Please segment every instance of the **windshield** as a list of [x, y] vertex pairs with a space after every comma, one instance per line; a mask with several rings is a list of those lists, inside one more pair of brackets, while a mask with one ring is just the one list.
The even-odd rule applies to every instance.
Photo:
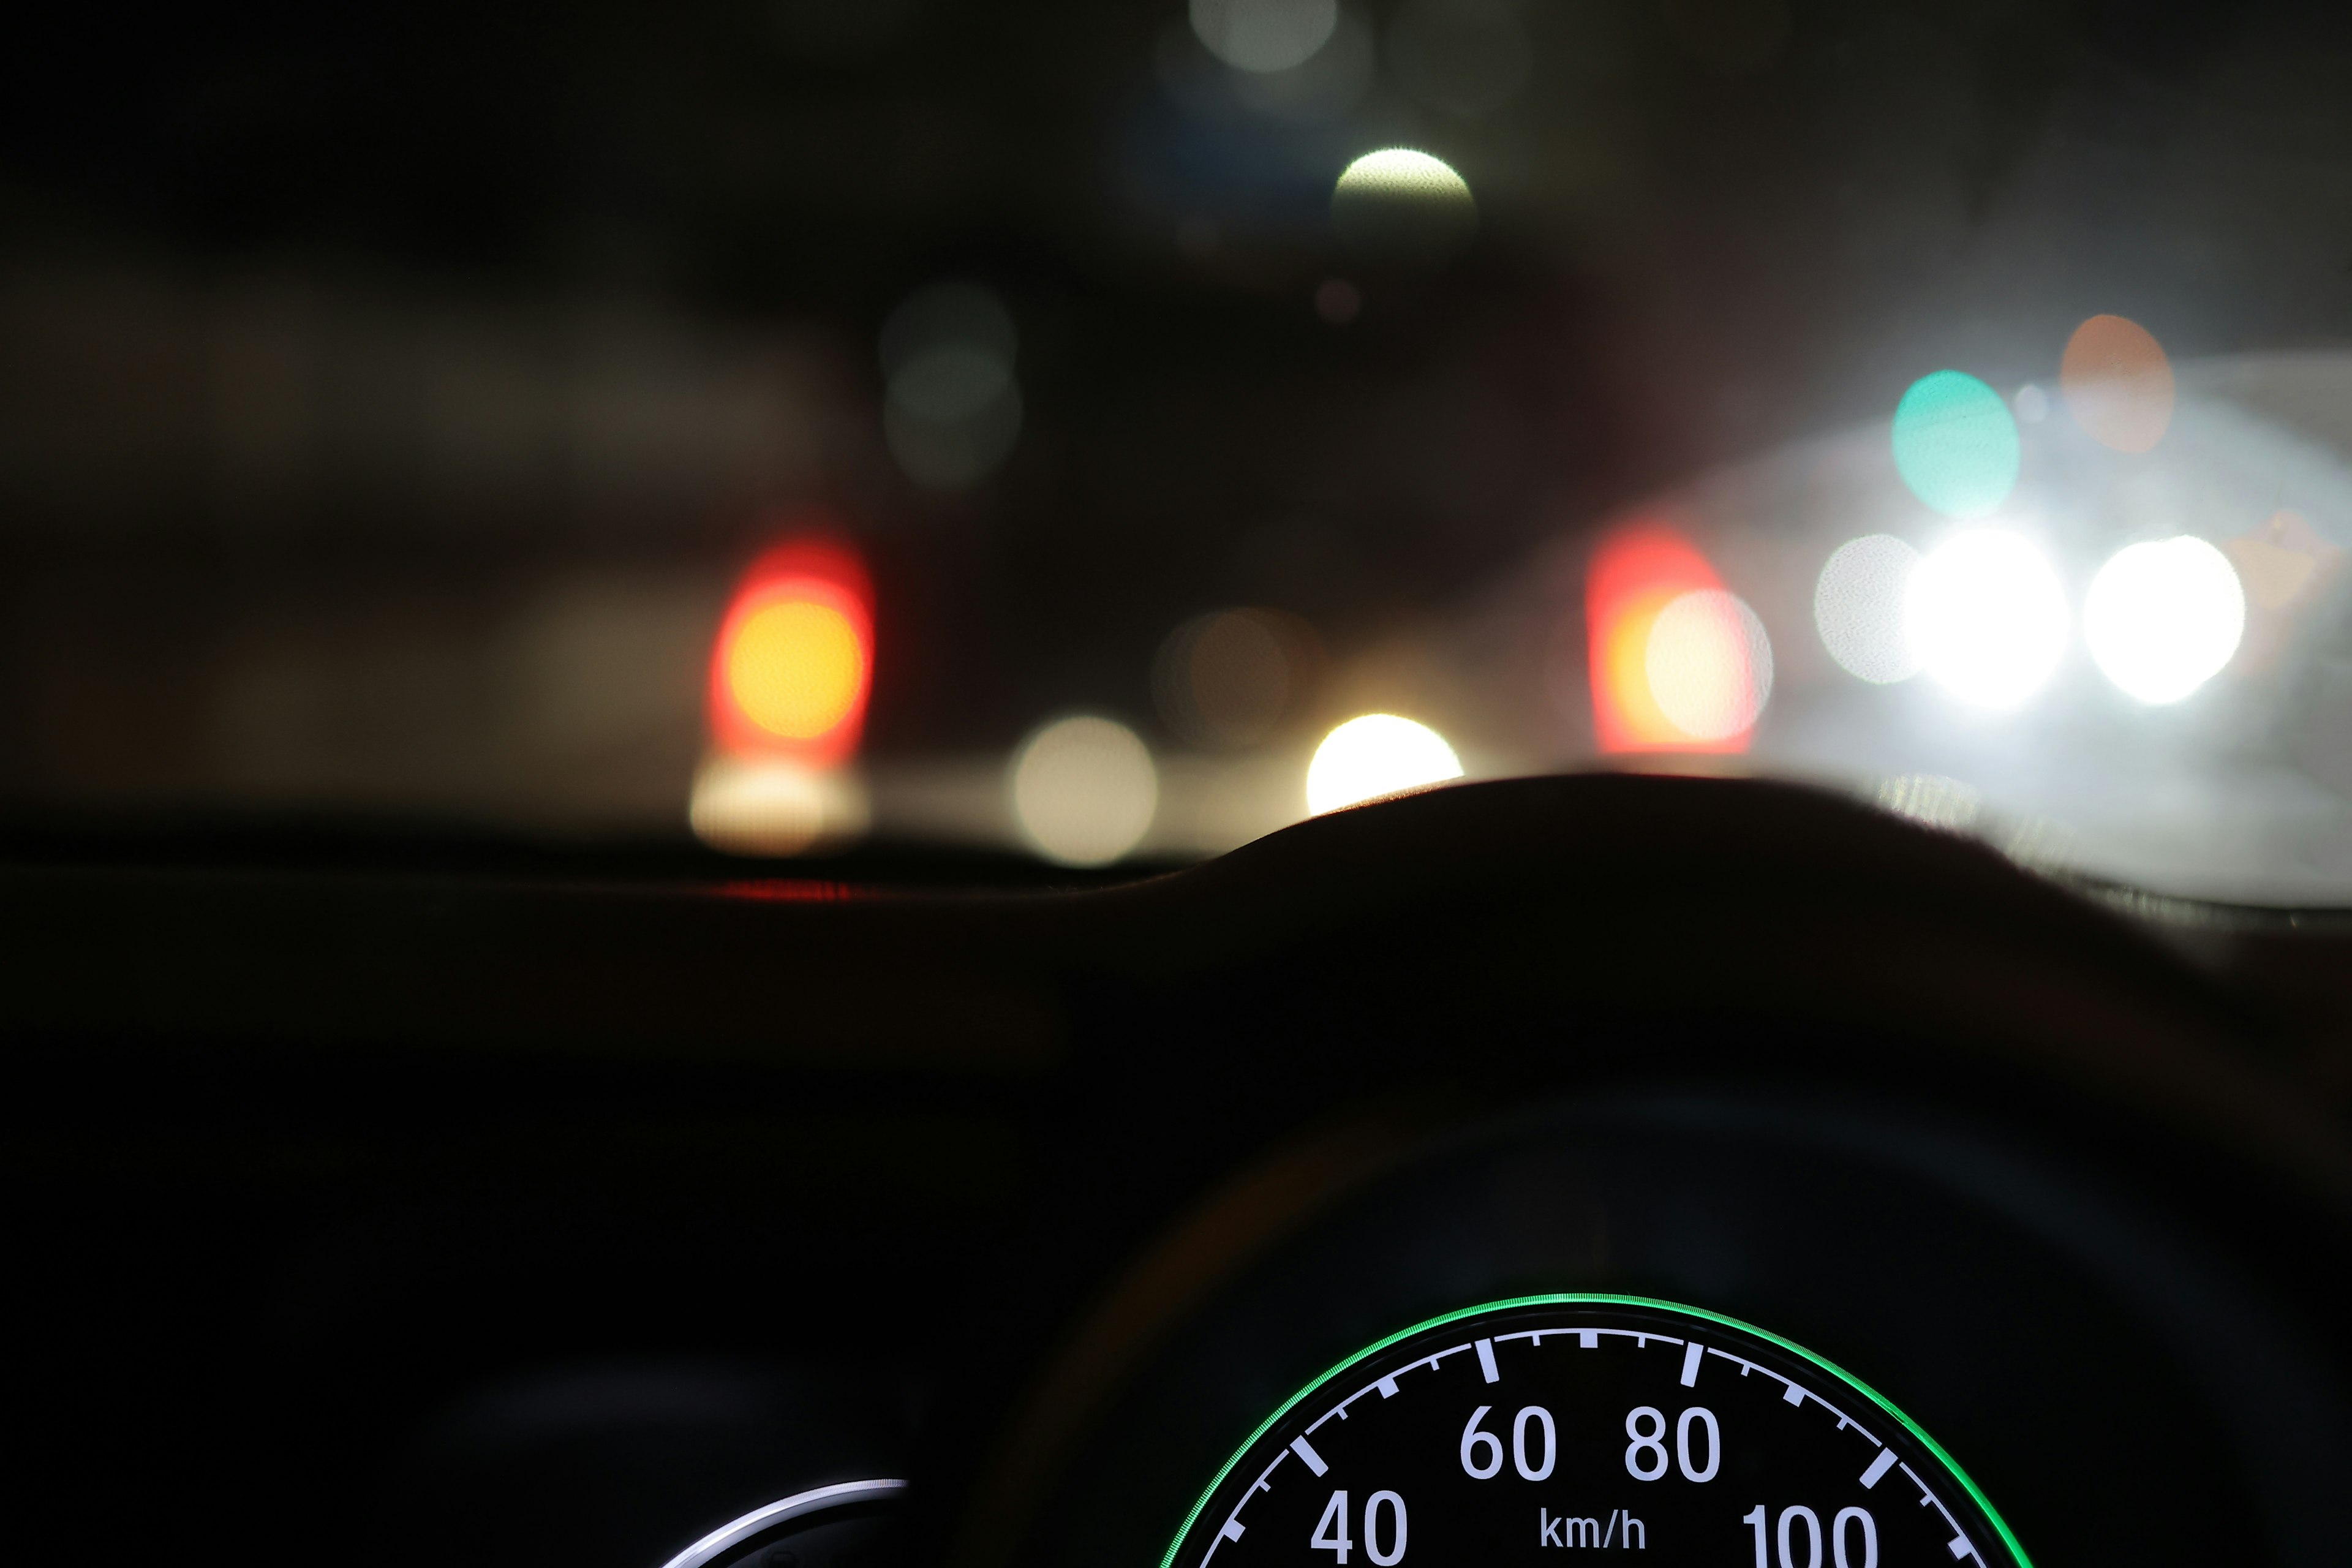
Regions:
[[1444, 779], [1611, 767], [1768, 773], [1823, 783], [2049, 865], [2186, 895], [2323, 904], [2352, 895], [2351, 360], [2352, 27], [2338, 7], [1748, 0], [1188, 0], [1129, 4], [705, 0], [673, 7], [55, 10], [10, 50], [0, 153], [0, 790], [25, 815], [200, 813], [477, 824], [571, 841], [684, 836], [744, 854], [823, 854], [862, 840], [1005, 846], [1068, 866], [1210, 856], [1320, 809]]

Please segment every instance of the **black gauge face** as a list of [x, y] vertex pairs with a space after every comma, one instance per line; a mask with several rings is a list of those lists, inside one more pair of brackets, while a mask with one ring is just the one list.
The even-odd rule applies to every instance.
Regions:
[[1623, 1297], [1561, 1296], [1506, 1301], [1439, 1317], [1362, 1351], [1289, 1400], [1227, 1464], [1172, 1542], [1160, 1568], [1557, 1568], [1601, 1552], [1650, 1563], [1763, 1568], [2029, 1568], [2022, 1551], [1974, 1485], [1927, 1435], [1864, 1385], [1810, 1352], [1754, 1328], [1696, 1309]]

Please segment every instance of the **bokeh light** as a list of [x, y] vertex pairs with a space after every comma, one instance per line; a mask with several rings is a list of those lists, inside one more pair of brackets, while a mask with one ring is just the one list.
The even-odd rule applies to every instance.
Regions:
[[1330, 325], [1340, 326], [1352, 321], [1361, 311], [1363, 301], [1361, 291], [1350, 281], [1342, 278], [1330, 278], [1323, 280], [1318, 287], [1312, 299], [1317, 315]]
[[1470, 203], [1471, 194], [1467, 183], [1449, 164], [1433, 155], [1408, 148], [1389, 148], [1367, 153], [1353, 160], [1341, 174], [1337, 189], [1343, 194], [1351, 193], [1444, 205]]
[[2300, 512], [2282, 509], [2245, 535], [2225, 542], [2221, 547], [2230, 557], [2252, 605], [2263, 610], [2284, 610], [2305, 597], [2341, 552], [2325, 541]]
[[1340, 22], [1338, 0], [1191, 0], [1188, 16], [1196, 37], [1212, 54], [1237, 69], [1255, 73], [1285, 72], [1304, 64], [1326, 46]]
[[2301, 512], [2282, 508], [2245, 534], [2224, 541], [2220, 546], [2236, 570], [2247, 602], [2247, 626], [2236, 663], [2242, 670], [2269, 668], [2287, 651], [2294, 626], [2339, 569], [2345, 552], [2324, 539]]
[[720, 757], [708, 759], [695, 776], [689, 805], [689, 824], [698, 839], [735, 855], [798, 856], [842, 847], [864, 834], [870, 823], [870, 807], [862, 784], [850, 771], [778, 757]]
[[1019, 437], [1024, 412], [1014, 372], [1018, 339], [1011, 316], [994, 294], [974, 284], [954, 281], [931, 285], [908, 297], [888, 318], [880, 335], [879, 354], [887, 379], [883, 430], [890, 451], [908, 478], [926, 489], [952, 491], [971, 486], [1000, 464]]
[[1228, 102], [1240, 104], [1256, 116], [1300, 126], [1328, 126], [1343, 121], [1360, 102], [1378, 75], [1377, 45], [1372, 28], [1361, 15], [1341, 6], [1335, 27], [1310, 57], [1293, 68], [1265, 71], [1224, 69], [1215, 71], [1215, 89], [1196, 79], [1179, 93], [1213, 116], [1224, 113]]
[[2068, 410], [2077, 425], [2093, 438], [2116, 450], [2140, 454], [2154, 448], [2169, 425], [2175, 404], [2175, 379], [2168, 359], [2155, 337], [2138, 323], [2118, 315], [2102, 314], [2084, 321], [2071, 336], [2062, 360], [2061, 384]]
[[[1747, 744], [1747, 724], [1717, 733], [1703, 733], [1682, 723], [1662, 702], [1652, 674], [1654, 634], [1664, 611], [1688, 595], [1721, 592], [1723, 585], [1707, 559], [1675, 530], [1662, 523], [1644, 521], [1619, 529], [1601, 541], [1587, 569], [1586, 623], [1596, 742], [1603, 752], [1619, 753], [1649, 750], [1737, 752]], [[1702, 688], [1726, 693], [1730, 685], [1706, 686], [1706, 677], [1690, 677], [1690, 669], [1709, 668], [1704, 655], [1693, 665], [1686, 656], [1696, 647], [1726, 653], [1736, 640], [1692, 631], [1704, 621], [1704, 615], [1686, 608], [1676, 618], [1682, 632], [1670, 634], [1664, 664], [1679, 680], [1696, 679], [1699, 685], [1677, 685], [1675, 700], [1686, 703]], [[1769, 650], [1762, 655], [1763, 683], [1757, 690], [1769, 689]], [[1711, 710], [1701, 704], [1685, 708], [1685, 718]]]
[[1428, 153], [1408, 148], [1389, 148], [1363, 154], [1347, 165], [1335, 185], [1331, 211], [1341, 242], [1360, 258], [1378, 265], [1429, 265], [1458, 250], [1475, 234], [1477, 214], [1468, 184], [1448, 163]]
[[2226, 666], [2237, 651], [2246, 624], [2246, 598], [2238, 575], [2223, 552], [2201, 539], [2183, 535], [2164, 542], [2135, 543], [2118, 552], [2103, 565], [2090, 585], [2084, 610], [2084, 639], [2097, 666], [2119, 689], [2146, 704], [2169, 704], [2187, 697]]
[[1272, 610], [1249, 608], [1222, 611], [1186, 621], [1169, 636], [1155, 657], [1152, 672], [1155, 702], [1162, 719], [1179, 738], [1194, 744], [1227, 749], [1255, 744], [1269, 735], [1293, 700], [1315, 647], [1311, 631], [1296, 618]]
[[1318, 747], [1307, 770], [1305, 789], [1309, 814], [1318, 815], [1355, 804], [1462, 777], [1464, 770], [1454, 750], [1434, 730], [1413, 721], [1390, 713], [1360, 715], [1333, 729]]
[[1772, 656], [1762, 622], [1744, 601], [1722, 590], [1698, 589], [1678, 595], [1663, 607], [1651, 624], [1643, 662], [1652, 694], [1664, 716], [1686, 736], [1701, 742], [1723, 742], [1751, 730], [1768, 702], [1772, 680]]
[[1976, 518], [1993, 510], [2009, 497], [2018, 479], [2021, 452], [2015, 419], [2003, 398], [1984, 382], [1956, 370], [1940, 370], [1914, 382], [1899, 401], [1893, 421], [1892, 447], [1898, 472], [1914, 494], [1932, 509], [1956, 518]]
[[848, 614], [835, 605], [803, 596], [766, 605], [750, 613], [727, 646], [726, 663], [728, 688], [745, 715], [762, 729], [785, 739], [808, 740], [836, 728], [856, 702], [866, 679], [866, 652], [862, 637]]
[[952, 279], [927, 285], [908, 296], [885, 320], [877, 348], [886, 376], [895, 378], [919, 358], [946, 344], [960, 345], [1010, 365], [1017, 356], [1018, 332], [1010, 312], [993, 291], [971, 281]]
[[1818, 577], [1813, 601], [1814, 622], [1826, 650], [1845, 671], [1873, 684], [1893, 684], [1914, 677], [1921, 666], [1906, 626], [1905, 605], [1909, 578], [1920, 561], [1919, 552], [1904, 541], [1887, 534], [1873, 534], [1846, 542], [1832, 553]]
[[1906, 632], [1927, 675], [1970, 705], [1995, 710], [2013, 709], [2031, 698], [2055, 672], [2071, 625], [2065, 596], [2054, 569], [2038, 547], [2016, 534], [1994, 530], [1969, 530], [1958, 533], [1928, 553], [1910, 575], [1905, 600]]
[[1063, 865], [1087, 867], [1109, 864], [1133, 852], [1151, 826], [1159, 801], [1158, 772], [1148, 748], [1130, 728], [1112, 719], [1081, 714], [1055, 721], [1033, 733], [1017, 751], [1008, 781], [1013, 812], [1024, 837], [1040, 855]]
[[816, 765], [838, 762], [856, 750], [870, 689], [873, 658], [871, 590], [861, 563], [844, 546], [810, 539], [763, 554], [744, 575], [713, 643], [708, 703], [714, 739], [723, 752], [785, 755]]

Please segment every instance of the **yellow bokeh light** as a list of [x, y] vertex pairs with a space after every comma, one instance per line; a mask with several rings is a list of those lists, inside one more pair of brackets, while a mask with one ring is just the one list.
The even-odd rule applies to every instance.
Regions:
[[1376, 713], [1360, 716], [1339, 726], [1327, 736], [1312, 758], [1306, 779], [1306, 800], [1310, 815], [1319, 815], [1359, 803], [1461, 778], [1465, 772], [1455, 752], [1438, 732], [1416, 721], [1394, 715]]
[[829, 732], [851, 715], [862, 687], [866, 654], [856, 628], [841, 610], [804, 599], [771, 604], [746, 616], [730, 643], [726, 657], [727, 687], [746, 717], [763, 731], [790, 740], [811, 740]]
[[1443, 261], [1469, 242], [1477, 226], [1477, 208], [1468, 184], [1452, 166], [1435, 157], [1413, 149], [1391, 147], [1367, 153], [1349, 163], [1336, 182], [1330, 211], [1339, 237], [1350, 254], [1370, 264], [1417, 266]]
[[1338, 192], [1348, 195], [1362, 195], [1451, 205], [1467, 205], [1472, 200], [1470, 186], [1452, 166], [1433, 156], [1410, 148], [1388, 148], [1366, 153], [1349, 163], [1339, 176]]

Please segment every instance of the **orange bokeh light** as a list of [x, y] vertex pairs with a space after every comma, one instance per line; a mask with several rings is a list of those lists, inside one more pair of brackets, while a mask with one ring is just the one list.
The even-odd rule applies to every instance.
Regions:
[[2284, 657], [2299, 618], [2318, 600], [2340, 569], [2346, 552], [2326, 542], [2299, 511], [2283, 509], [2244, 535], [2221, 542], [2220, 546], [2236, 571], [2245, 594], [2247, 620], [2233, 666], [2242, 674], [2271, 668]]
[[2105, 313], [2083, 321], [2071, 336], [2062, 358], [2061, 383], [2069, 410], [2079, 426], [2102, 444], [2119, 451], [2140, 454], [2154, 448], [2168, 428], [2175, 405], [2175, 378], [2167, 355], [2152, 333], [2133, 320]]
[[714, 641], [707, 697], [714, 741], [727, 752], [780, 756], [821, 765], [845, 761], [856, 749], [870, 689], [874, 646], [870, 581], [856, 554], [828, 541], [804, 540], [770, 551], [747, 570]]
[[1653, 751], [1738, 752], [1747, 749], [1748, 730], [1709, 739], [1692, 736], [1665, 714], [1654, 693], [1650, 669], [1650, 638], [1662, 610], [1685, 593], [1722, 589], [1723, 584], [1707, 559], [1680, 533], [1661, 521], [1643, 520], [1622, 526], [1603, 538], [1591, 557], [1585, 580], [1590, 670], [1597, 743], [1604, 754]]

